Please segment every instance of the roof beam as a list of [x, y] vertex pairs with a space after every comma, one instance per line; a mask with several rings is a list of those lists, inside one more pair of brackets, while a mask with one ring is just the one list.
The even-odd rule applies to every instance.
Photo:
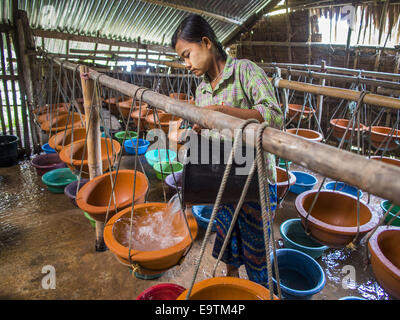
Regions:
[[194, 13], [201, 15], [209, 16], [210, 17], [224, 22], [238, 25], [242, 25], [242, 22], [235, 19], [230, 18], [217, 14], [206, 11], [199, 9], [194, 8], [176, 4], [170, 3], [164, 1], [154, 0], [141, 0], [141, 1], [150, 3], [166, 7], [168, 7], [183, 11]]
[[116, 46], [132, 48], [146, 49], [166, 53], [166, 52], [175, 53], [173, 49], [167, 46], [147, 44], [143, 44], [138, 42], [126, 41], [117, 40], [104, 38], [100, 38], [91, 36], [87, 36], [72, 34], [61, 32], [48, 30], [36, 29], [32, 29], [33, 36], [48, 38], [66, 40], [84, 42], [94, 43], [98, 43]]

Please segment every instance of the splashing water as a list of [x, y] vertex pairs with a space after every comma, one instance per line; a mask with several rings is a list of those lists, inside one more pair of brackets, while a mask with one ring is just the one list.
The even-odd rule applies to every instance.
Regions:
[[176, 228], [173, 223], [176, 218], [181, 214], [181, 205], [178, 196], [174, 195], [170, 200], [164, 210], [154, 210], [154, 207], [149, 207], [141, 210], [140, 214], [134, 214], [132, 224], [132, 232], [130, 235], [130, 215], [126, 215], [117, 220], [114, 227], [118, 228], [120, 236], [116, 235], [116, 239], [125, 247], [129, 247], [130, 238], [132, 237], [131, 248], [135, 250], [144, 251], [153, 251], [165, 249], [175, 245], [183, 240], [188, 233], [187, 229], [185, 227], [183, 232], [177, 232]]

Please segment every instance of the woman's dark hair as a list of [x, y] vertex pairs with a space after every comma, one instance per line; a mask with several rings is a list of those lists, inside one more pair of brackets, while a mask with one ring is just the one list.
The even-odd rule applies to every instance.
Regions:
[[223, 48], [221, 43], [218, 40], [216, 36], [214, 31], [210, 25], [204, 18], [199, 15], [195, 14], [191, 14], [182, 21], [174, 33], [171, 40], [171, 45], [175, 50], [176, 42], [180, 39], [193, 43], [200, 43], [203, 37], [207, 37], [215, 46], [219, 54], [223, 60], [227, 60], [227, 55]]

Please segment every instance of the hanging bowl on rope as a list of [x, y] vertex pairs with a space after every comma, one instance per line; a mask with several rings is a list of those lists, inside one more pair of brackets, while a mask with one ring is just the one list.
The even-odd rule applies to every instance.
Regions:
[[[83, 157], [82, 173], [81, 176], [85, 178], [89, 178], [88, 155], [88, 147], [85, 148], [85, 139], [75, 141], [71, 144], [67, 146], [64, 146], [59, 154], [62, 161], [65, 162], [70, 169], [79, 172], [81, 168], [82, 159], [82, 155]], [[112, 167], [118, 155], [121, 150], [121, 146], [117, 140], [112, 140], [113, 148], [111, 145], [110, 139], [105, 138], [101, 138], [101, 154], [102, 168], [103, 172], [109, 170], [109, 159]], [[85, 150], [85, 155], [82, 154]], [[71, 153], [72, 155], [72, 161], [71, 158]]]
[[[263, 286], [250, 280], [233, 277], [216, 277], [214, 278], [207, 279], [194, 284], [189, 300], [270, 300], [270, 291]], [[176, 300], [186, 300], [188, 290], [185, 290]], [[274, 294], [273, 299], [276, 300], [280, 300]]]
[[50, 171], [46, 173], [42, 176], [42, 181], [48, 188], [48, 190], [54, 193], [63, 193], [64, 191], [65, 186], [76, 180], [77, 180], [77, 176], [73, 174], [69, 168], [59, 168]]
[[[191, 239], [182, 212], [178, 211], [165, 215], [167, 203], [145, 203], [134, 206], [132, 232], [131, 261], [135, 266], [131, 266], [129, 260], [129, 250], [131, 214], [131, 207], [127, 208], [114, 215], [107, 223], [104, 228], [104, 240], [107, 246], [116, 256], [121, 263], [134, 268], [136, 272], [145, 275], [159, 274], [181, 263], [184, 256], [191, 245]], [[190, 212], [186, 211], [187, 220], [193, 240], [196, 238], [198, 226], [195, 219]]]
[[389, 127], [379, 126], [371, 126], [371, 145], [375, 148], [379, 150], [383, 150], [392, 151], [396, 149], [400, 146], [400, 130], [395, 130], [397, 129], [391, 130], [393, 129]]
[[371, 263], [372, 269], [379, 284], [391, 295], [396, 299], [400, 299], [400, 245], [399, 247], [400, 239], [400, 227], [393, 227], [381, 226], [376, 230], [369, 240], [368, 244], [368, 248], [371, 255], [370, 259]]
[[[321, 243], [330, 247], [334, 247], [338, 248], [346, 246], [353, 241], [357, 234], [357, 198], [343, 192], [335, 191], [321, 190], [311, 214], [308, 215], [308, 210], [311, 206], [319, 190], [311, 190], [302, 193], [295, 199], [295, 206], [298, 213], [306, 230], [310, 232], [312, 237]], [[378, 214], [373, 210], [371, 210], [365, 202], [360, 199], [360, 206], [359, 233], [356, 242], [359, 242], [366, 233], [370, 231], [378, 224], [379, 220]]]
[[[72, 128], [72, 122], [74, 127], [74, 128], [78, 128], [86, 126], [84, 122], [81, 122], [81, 118], [79, 114], [74, 113], [73, 115], [69, 115], [69, 117], [68, 118], [68, 114], [56, 117], [53, 118], [51, 122], [49, 121], [43, 122], [41, 125], [41, 129], [46, 132], [57, 133], [64, 130]], [[85, 119], [83, 115], [82, 116], [82, 120], [84, 121]]]
[[[142, 131], [146, 130], [148, 125], [146, 119], [148, 117], [153, 117], [153, 113], [154, 113], [153, 109], [146, 108], [142, 108], [142, 110], [137, 109], [132, 112], [131, 115], [132, 120], [133, 118], [133, 122], [137, 128], [139, 124], [139, 113], [140, 115], [140, 130]], [[157, 110], [157, 114], [160, 114], [165, 113], [165, 112], [161, 110]]]
[[187, 94], [183, 93], [170, 93], [170, 98], [176, 99], [178, 100], [187, 101], [192, 104], [194, 104], [195, 103], [194, 98], [193, 96], [190, 96], [189, 100]]
[[46, 113], [40, 114], [37, 118], [37, 122], [38, 122], [40, 126], [45, 122], [49, 121], [57, 117], [63, 116], [68, 114], [68, 111], [60, 110], [56, 111], [51, 112], [53, 113]]
[[41, 176], [47, 172], [58, 168], [65, 168], [66, 164], [65, 163], [61, 161], [58, 154], [42, 154], [35, 156], [31, 161], [32, 166], [35, 167], [36, 171], [39, 176]]
[[[276, 167], [277, 175], [277, 193], [278, 199], [282, 198], [285, 194], [287, 190], [290, 186], [294, 185], [296, 181], [296, 178], [294, 174], [289, 171], [287, 173], [286, 169], [280, 168], [281, 167]], [[289, 175], [289, 180], [288, 177], [288, 173]]]
[[[133, 170], [119, 170], [114, 188], [115, 202], [112, 193], [112, 183], [114, 183], [116, 171], [98, 176], [86, 183], [79, 191], [76, 197], [76, 202], [79, 208], [90, 215], [94, 219], [101, 222], [104, 222], [106, 217], [108, 206], [109, 206], [108, 218], [112, 217], [116, 212], [129, 206], [132, 204], [133, 186], [135, 171]], [[145, 196], [148, 190], [149, 186], [146, 176], [137, 170], [136, 177], [136, 183], [134, 200], [135, 204], [143, 203], [145, 200]]]
[[125, 101], [131, 99], [131, 97], [120, 94], [115, 97], [111, 97], [103, 100], [105, 104], [105, 107], [107, 110], [110, 109], [111, 113], [119, 118], [120, 114], [117, 104], [119, 103], [117, 102]]
[[381, 161], [387, 164], [398, 166], [400, 167], [400, 160], [393, 158], [377, 156], [371, 156], [370, 159], [377, 161]]
[[[303, 108], [303, 106], [298, 104], [288, 104], [288, 116], [289, 116], [287, 120], [289, 120], [293, 118], [292, 122], [298, 122], [300, 118], [301, 112]], [[311, 108], [307, 106], [304, 106], [304, 112], [303, 110], [302, 120], [307, 120], [311, 119], [312, 115], [315, 111]]]
[[158, 120], [156, 115], [156, 125], [155, 123], [153, 114], [149, 115], [145, 118], [146, 123], [147, 123], [150, 130], [153, 129], [159, 129], [159, 126], [166, 133], [170, 132], [169, 131], [170, 121], [178, 121], [181, 119], [180, 118], [171, 114], [167, 113], [159, 113], [158, 116]]
[[[117, 107], [118, 106], [120, 110], [122, 115], [123, 115], [124, 119], [128, 119], [130, 110], [131, 110], [131, 106], [132, 106], [132, 111], [135, 110], [139, 110], [140, 102], [141, 101], [137, 100], [136, 101], [133, 106], [132, 105], [133, 104], [133, 98], [126, 100], [117, 103]], [[147, 110], [149, 104], [142, 102], [141, 106], [141, 110]]]
[[[330, 119], [330, 124], [333, 128], [333, 130], [332, 135], [340, 142], [342, 139], [348, 125], [349, 121], [350, 120], [344, 119]], [[366, 130], [367, 127], [361, 123], [359, 127], [358, 127], [356, 122], [352, 123], [354, 124], [350, 124], [349, 128], [344, 138], [344, 142], [348, 142], [352, 135], [356, 141], [358, 132], [360, 131], [360, 136], [364, 130]], [[351, 132], [354, 130], [354, 133]]]
[[57, 113], [57, 111], [60, 112], [68, 112], [69, 107], [70, 103], [61, 102], [61, 103], [42, 106], [32, 111], [33, 113], [39, 116], [40, 115], [53, 112], [53, 115]]
[[290, 129], [287, 129], [286, 132], [291, 134], [300, 136], [310, 141], [321, 142], [323, 139], [323, 135], [320, 133], [316, 131], [312, 130], [299, 128], [300, 129], [294, 128]]
[[69, 146], [72, 142], [81, 140], [86, 138], [86, 128], [82, 127], [75, 128], [75, 122], [74, 124], [74, 128], [72, 133], [72, 128], [60, 132], [52, 136], [49, 140], [49, 145], [58, 152], [62, 151], [63, 145], [63, 140], [64, 142], [64, 146]]
[[170, 148], [174, 150], [179, 151], [184, 144], [186, 140], [186, 137], [188, 133], [189, 128], [184, 128], [180, 129], [180, 128], [183, 121], [182, 119], [178, 121], [174, 121], [170, 123], [170, 129], [168, 133], [169, 145]]

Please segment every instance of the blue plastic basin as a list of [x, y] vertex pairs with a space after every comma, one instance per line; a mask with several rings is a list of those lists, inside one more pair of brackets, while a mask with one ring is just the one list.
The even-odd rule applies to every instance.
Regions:
[[[209, 223], [213, 208], [213, 205], [195, 205], [193, 206], [192, 207], [192, 212], [199, 226], [204, 229], [207, 229]], [[212, 232], [216, 232], [216, 221], [215, 219], [212, 228]]]
[[318, 259], [322, 254], [328, 247], [319, 243], [312, 238], [306, 234], [300, 218], [296, 218], [287, 220], [280, 225], [280, 233], [283, 239], [285, 247], [301, 251], [309, 255], [314, 259]]
[[177, 155], [175, 151], [171, 150], [164, 149], [156, 149], [146, 152], [145, 157], [150, 166], [154, 166], [155, 163], [160, 162], [168, 162], [168, 156], [170, 159], [170, 161], [175, 161]]
[[312, 175], [305, 172], [299, 171], [291, 171], [296, 177], [296, 182], [294, 185], [290, 186], [289, 191], [296, 194], [299, 194], [306, 191], [312, 190], [315, 185], [316, 185], [318, 181], [316, 177]]
[[[315, 259], [304, 253], [297, 250], [285, 248], [276, 250], [280, 280], [280, 284], [282, 296], [283, 299], [292, 300], [307, 300], [311, 299], [313, 295], [321, 291], [325, 285], [326, 281], [326, 278], [322, 268]], [[274, 270], [274, 265], [273, 252], [271, 252], [272, 270]], [[273, 275], [273, 279], [275, 290], [277, 285], [274, 272]]]
[[124, 142], [124, 146], [125, 150], [128, 154], [135, 155], [136, 153], [136, 146], [138, 140], [138, 155], [140, 155], [145, 154], [150, 144], [150, 142], [144, 139], [139, 139], [135, 138], [133, 139], [125, 140]]
[[345, 296], [347, 297], [343, 297], [337, 300], [367, 300], [365, 299], [360, 297], [352, 296]]
[[[332, 181], [325, 184], [324, 189], [338, 191], [340, 191], [351, 195], [357, 197], [357, 190], [359, 190], [360, 198], [363, 196], [363, 192], [357, 188], [353, 186], [348, 185], [342, 182], [341, 182]], [[336, 184], [336, 189], [335, 186], [335, 182]]]
[[45, 144], [41, 146], [41, 147], [43, 151], [47, 154], [51, 154], [56, 153], [56, 150], [50, 147], [48, 143]]

